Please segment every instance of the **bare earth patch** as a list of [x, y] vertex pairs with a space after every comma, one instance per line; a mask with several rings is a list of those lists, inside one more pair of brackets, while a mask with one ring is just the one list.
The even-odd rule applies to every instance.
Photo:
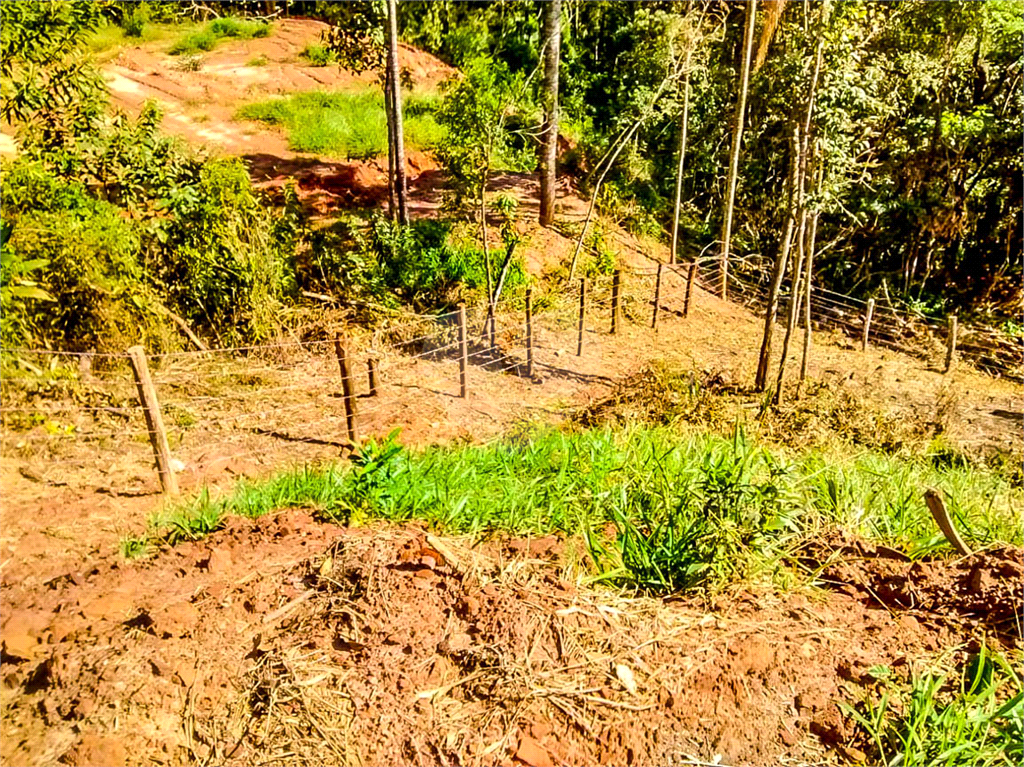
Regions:
[[[960, 643], [972, 633], [959, 603], [881, 606], [861, 592], [731, 593], [713, 602], [650, 599], [585, 588], [573, 576], [577, 542], [438, 539], [415, 527], [344, 528], [319, 524], [302, 512], [291, 512], [254, 521], [237, 520], [204, 542], [181, 545], [139, 565], [106, 559], [11, 595], [4, 626], [4, 762], [9, 764], [250, 763], [281, 759], [304, 763], [531, 764], [663, 764], [691, 757], [737, 764], [833, 762], [859, 750], [834, 700], [871, 685], [866, 669], [882, 664], [906, 674], [908, 659]], [[931, 562], [931, 581], [957, 577], [959, 565]]]

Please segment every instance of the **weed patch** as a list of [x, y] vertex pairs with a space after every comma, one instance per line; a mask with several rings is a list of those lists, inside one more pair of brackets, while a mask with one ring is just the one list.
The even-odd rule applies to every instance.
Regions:
[[230, 495], [214, 499], [205, 493], [156, 523], [154, 534], [172, 541], [197, 537], [217, 527], [228, 513], [253, 518], [283, 508], [312, 508], [323, 518], [350, 524], [373, 518], [401, 522], [419, 519], [440, 530], [452, 533], [578, 536], [589, 543], [595, 577], [655, 591], [712, 590], [734, 579], [771, 577], [785, 569], [788, 553], [804, 538], [837, 527], [920, 556], [946, 547], [922, 499], [923, 487], [942, 487], [968, 538], [978, 547], [996, 541], [1020, 544], [1021, 535], [1014, 513], [1022, 492], [997, 475], [971, 467], [937, 468], [926, 459], [898, 460], [878, 452], [845, 457], [811, 451], [792, 458], [782, 450], [756, 445], [737, 429], [729, 439], [715, 434], [682, 435], [667, 427], [635, 427], [564, 432], [552, 429], [526, 430], [490, 445], [434, 447], [413, 451], [398, 445], [395, 433], [383, 441], [368, 441], [352, 464], [307, 467], [261, 481], [241, 481]]

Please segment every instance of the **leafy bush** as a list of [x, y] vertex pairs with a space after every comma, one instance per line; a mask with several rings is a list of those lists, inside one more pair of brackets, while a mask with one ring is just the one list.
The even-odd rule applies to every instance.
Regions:
[[42, 338], [65, 339], [64, 346], [84, 350], [119, 351], [140, 341], [158, 349], [167, 347], [167, 334], [161, 321], [151, 289], [143, 283], [140, 263], [141, 237], [138, 226], [122, 216], [119, 208], [106, 202], [66, 195], [64, 199], [73, 205], [62, 209], [53, 204], [37, 211], [29, 210], [18, 216], [7, 244], [12, 257], [21, 263], [43, 265], [38, 277], [41, 288], [55, 299], [34, 311], [31, 305], [11, 307], [11, 318], [24, 337], [29, 332]]
[[148, 107], [136, 122], [119, 117], [100, 133], [84, 136], [74, 151], [38, 152], [35, 162], [23, 157], [6, 167], [2, 196], [5, 218], [15, 225], [9, 247], [18, 262], [48, 261], [39, 278], [43, 288], [54, 296], [56, 309], [36, 312], [18, 326], [52, 345], [77, 348], [123, 347], [141, 340], [157, 348], [174, 342], [164, 329], [166, 308], [183, 315], [199, 328], [212, 331], [222, 338], [262, 339], [277, 326], [276, 310], [281, 297], [295, 286], [291, 260], [297, 247], [294, 193], [283, 214], [268, 212], [253, 189], [245, 168], [237, 161], [201, 161], [159, 134], [159, 112]]
[[229, 338], [261, 339], [271, 334], [276, 327], [279, 302], [284, 293], [293, 288], [291, 263], [293, 244], [276, 229], [277, 219], [260, 201], [253, 189], [245, 166], [238, 160], [217, 159], [204, 163], [195, 185], [179, 190], [167, 200], [167, 210], [172, 216], [161, 233], [167, 252], [174, 256], [164, 260], [159, 277], [170, 295], [187, 316]]

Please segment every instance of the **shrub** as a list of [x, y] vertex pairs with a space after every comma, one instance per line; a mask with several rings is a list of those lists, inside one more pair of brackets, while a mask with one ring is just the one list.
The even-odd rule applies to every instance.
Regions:
[[299, 55], [308, 62], [311, 66], [318, 67], [323, 67], [336, 62], [337, 57], [334, 51], [320, 44], [307, 44]]
[[179, 191], [166, 202], [172, 217], [161, 234], [164, 239], [166, 256], [160, 277], [177, 305], [194, 321], [227, 337], [257, 340], [270, 335], [277, 324], [277, 310], [291, 272], [292, 242], [275, 230], [276, 219], [257, 198], [244, 165], [238, 160], [217, 159], [206, 162], [202, 167], [196, 184]]
[[123, 29], [126, 37], [137, 38], [142, 38], [146, 25], [150, 20], [150, 13], [148, 5], [143, 2], [135, 5], [126, 13], [122, 22]]
[[53, 299], [33, 312], [31, 306], [13, 310], [16, 325], [43, 339], [55, 339], [62, 346], [83, 350], [120, 351], [132, 344], [142, 342], [155, 349], [164, 349], [171, 343], [152, 291], [143, 281], [140, 260], [142, 238], [138, 225], [122, 216], [119, 208], [103, 201], [87, 200], [85, 204], [61, 209], [51, 205], [49, 209], [26, 212], [18, 216], [8, 243], [9, 251], [22, 263], [38, 263], [44, 265], [39, 272], [39, 284]]

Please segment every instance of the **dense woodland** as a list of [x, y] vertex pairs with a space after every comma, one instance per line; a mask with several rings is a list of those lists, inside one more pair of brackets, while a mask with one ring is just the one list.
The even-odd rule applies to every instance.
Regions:
[[[3, 163], [3, 342], [83, 349], [123, 346], [140, 335], [154, 349], [175, 347], [183, 326], [217, 342], [265, 338], [298, 316], [304, 290], [335, 295], [343, 301], [439, 308], [475, 291], [493, 300], [525, 279], [515, 254], [515, 226], [500, 227], [507, 247], [495, 251], [484, 236], [452, 237], [454, 227], [489, 210], [508, 223], [516, 218], [515, 202], [487, 191], [493, 173], [541, 171], [545, 189], [554, 192], [552, 165], [608, 220], [671, 245], [675, 259], [726, 258], [733, 272], [776, 285], [810, 265], [814, 284], [859, 297], [876, 296], [935, 318], [952, 311], [1020, 335], [1024, 3], [1013, 0], [978, 2], [754, 2], [391, 2], [360, 3], [239, 3], [15, 2], [2, 4], [2, 117], [16, 136], [20, 155]], [[282, 205], [271, 206], [255, 191], [240, 160], [210, 159], [162, 135], [156, 105], [137, 118], [111, 113], [87, 42], [99, 29], [118, 24], [127, 34], [187, 17], [209, 23], [211, 33], [261, 35], [283, 13], [319, 18], [335, 25], [323, 42], [332, 66], [379, 70], [389, 118], [393, 215], [352, 213], [327, 226], [310, 226], [289, 188]], [[457, 195], [442, 220], [408, 222], [401, 157], [403, 78], [393, 55], [398, 39], [436, 54], [459, 70], [428, 106], [444, 132], [435, 151]], [[542, 210], [543, 223], [559, 227], [557, 203]]]

